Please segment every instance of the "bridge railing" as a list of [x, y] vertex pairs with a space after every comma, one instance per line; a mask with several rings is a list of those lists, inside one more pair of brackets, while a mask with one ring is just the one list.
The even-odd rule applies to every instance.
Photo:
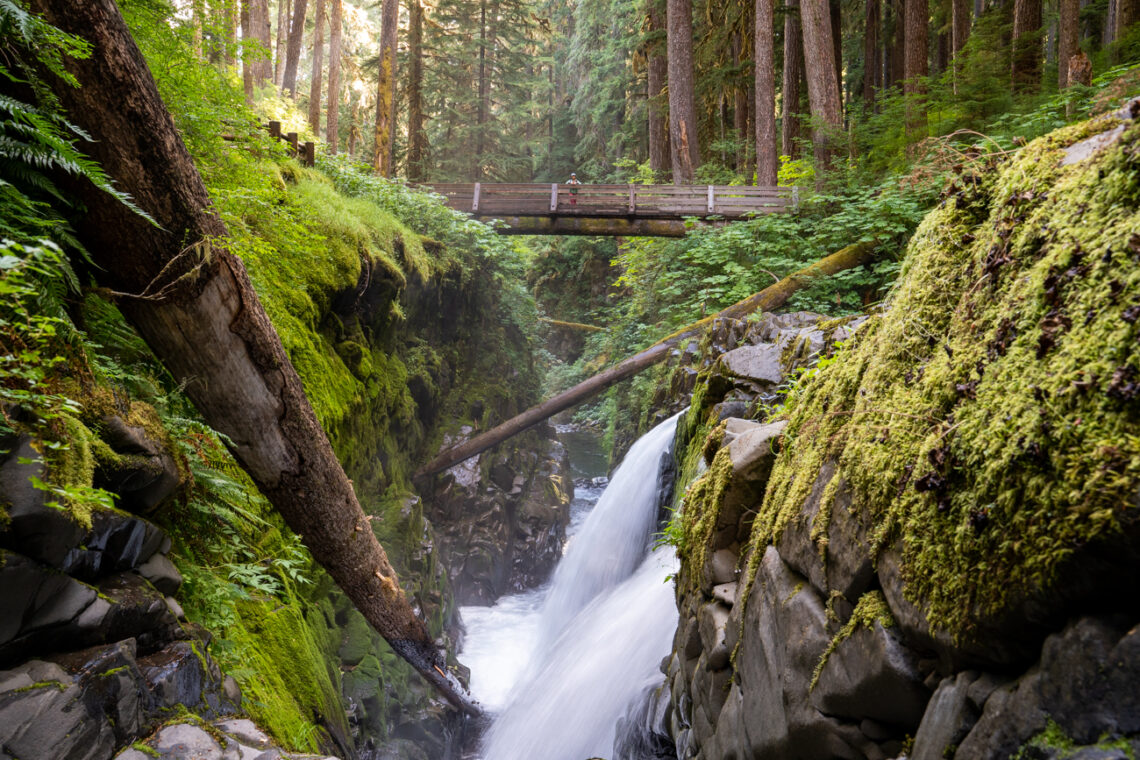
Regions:
[[703, 217], [716, 216], [735, 220], [751, 214], [780, 212], [795, 204], [794, 190], [772, 187], [703, 185], [696, 186], [591, 184], [581, 185], [518, 183], [446, 183], [423, 186], [447, 197], [449, 207], [481, 216], [554, 216], [675, 218], [688, 216]]

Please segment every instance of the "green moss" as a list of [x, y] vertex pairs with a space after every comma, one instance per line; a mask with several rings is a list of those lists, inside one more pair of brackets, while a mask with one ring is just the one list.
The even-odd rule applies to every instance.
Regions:
[[864, 594], [859, 600], [846, 624], [837, 632], [820, 658], [814, 671], [809, 691], [814, 689], [830, 657], [842, 643], [860, 628], [870, 628], [877, 624], [885, 628], [893, 627], [895, 623], [885, 598], [880, 591], [873, 591]]
[[[1140, 372], [1135, 309], [1140, 302], [1140, 177], [1135, 168], [1140, 146], [1140, 126], [1130, 125], [1118, 143], [1076, 166], [1061, 167], [1062, 148], [1112, 125], [1106, 122], [1072, 126], [1033, 142], [995, 172], [960, 179], [914, 234], [890, 310], [864, 326], [839, 358], [804, 382], [788, 399], [789, 428], [762, 507], [754, 523], [753, 545], [773, 543], [801, 508], [824, 462], [835, 461], [872, 526], [876, 550], [901, 540], [907, 595], [927, 608], [930, 623], [959, 637], [1020, 599], [1047, 593], [1076, 550], [1112, 542], [1130, 516], [1140, 475], [1140, 412], [1134, 384]], [[825, 542], [825, 523], [818, 524], [812, 537]]]
[[688, 569], [687, 576], [692, 584], [699, 582], [700, 573], [706, 561], [709, 545], [725, 492], [732, 483], [733, 466], [727, 447], [717, 452], [707, 472], [691, 484], [685, 494], [680, 512], [680, 523], [682, 530], [682, 540], [676, 551], [683, 565]]

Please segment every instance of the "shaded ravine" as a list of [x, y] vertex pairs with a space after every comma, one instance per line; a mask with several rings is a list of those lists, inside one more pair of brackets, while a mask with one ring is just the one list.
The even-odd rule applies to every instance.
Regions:
[[539, 589], [502, 598], [491, 608], [466, 607], [461, 610], [468, 631], [460, 657], [471, 669], [472, 694], [495, 717], [476, 756], [488, 760], [522, 760], [540, 757], [552, 760], [574, 760], [611, 753], [616, 723], [628, 703], [661, 678], [658, 664], [669, 651], [677, 615], [669, 576], [677, 569], [672, 550], [649, 551], [660, 500], [662, 459], [669, 456], [675, 428], [674, 417], [653, 429], [633, 446], [604, 492], [595, 487], [580, 488], [566, 551], [550, 583]]

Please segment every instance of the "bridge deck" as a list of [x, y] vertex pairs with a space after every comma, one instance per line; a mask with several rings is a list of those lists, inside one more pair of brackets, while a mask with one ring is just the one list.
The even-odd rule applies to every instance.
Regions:
[[501, 218], [511, 223], [514, 218], [557, 218], [649, 220], [680, 220], [689, 217], [735, 220], [758, 214], [782, 212], [795, 203], [792, 190], [773, 187], [703, 185], [695, 186], [668, 185], [536, 184], [475, 183], [471, 184], [432, 184], [423, 186], [445, 196], [449, 207], [481, 217]]

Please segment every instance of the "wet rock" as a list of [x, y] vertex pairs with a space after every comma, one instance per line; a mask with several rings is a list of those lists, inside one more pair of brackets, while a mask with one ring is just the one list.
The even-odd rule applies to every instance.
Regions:
[[921, 721], [930, 693], [924, 685], [918, 666], [919, 657], [901, 641], [895, 628], [884, 628], [877, 620], [869, 627], [860, 626], [838, 644], [827, 660], [811, 693], [811, 703], [824, 713], [852, 720], [870, 719], [899, 727], [898, 739], [905, 733], [912, 733]]
[[9, 520], [0, 532], [0, 547], [14, 550], [41, 563], [54, 567], [61, 567], [69, 552], [80, 544], [86, 531], [65, 511], [46, 506], [46, 493], [33, 487], [30, 479], [34, 477], [43, 480], [47, 474], [40, 453], [33, 448], [31, 437], [21, 436], [13, 446], [10, 453], [0, 464], [0, 498], [5, 504]]
[[720, 670], [728, 665], [731, 652], [727, 649], [726, 640], [726, 629], [729, 619], [729, 607], [715, 601], [703, 605], [698, 612], [698, 627], [700, 636], [701, 646], [706, 658], [707, 667], [711, 670]]
[[677, 760], [676, 747], [670, 735], [671, 713], [671, 698], [668, 683], [663, 683], [657, 687], [647, 690], [627, 707], [625, 714], [618, 721], [616, 727], [613, 760]]
[[143, 676], [136, 661], [137, 645], [133, 638], [57, 657], [56, 661], [67, 670], [82, 692], [84, 702], [90, 714], [106, 716], [112, 726], [116, 742], [122, 744], [143, 733], [149, 722], [148, 715], [152, 710], [152, 699], [146, 689]]
[[1140, 734], [1140, 690], [1135, 689], [1140, 680], [1140, 627], [1126, 628], [1115, 621], [1095, 618], [1083, 618], [1046, 640], [1038, 663], [1012, 685], [997, 689], [988, 698], [981, 718], [960, 745], [959, 757], [1005, 759], [1046, 727], [1046, 718], [1051, 719], [1078, 744], [1092, 745], [1102, 737]]
[[223, 704], [219, 698], [220, 678], [214, 678], [204, 660], [189, 642], [176, 642], [153, 654], [139, 659], [138, 663], [144, 678], [147, 689], [152, 695], [156, 709], [169, 709], [181, 704], [188, 708], [206, 716], [228, 711], [233, 708]]
[[20, 760], [101, 760], [111, 755], [115, 745], [115, 737], [105, 716], [89, 712], [83, 698], [83, 692], [63, 669], [56, 664], [33, 660], [9, 671], [0, 671], [0, 750]]
[[250, 719], [234, 719], [217, 722], [214, 726], [238, 742], [253, 747], [258, 747], [264, 750], [269, 748], [271, 742], [267, 734], [259, 729]]
[[167, 642], [183, 636], [182, 630], [161, 593], [135, 573], [120, 573], [99, 583], [99, 596], [76, 620], [77, 634], [84, 643], [99, 643], [133, 637], [137, 639], [141, 648], [147, 650], [156, 648]]
[[151, 745], [158, 753], [160, 757], [172, 760], [223, 760], [223, 750], [210, 734], [203, 729], [189, 724], [177, 724], [164, 728], [158, 732]]
[[74, 633], [75, 621], [98, 600], [95, 589], [14, 552], [0, 552], [0, 665], [16, 662], [21, 658], [40, 652], [50, 651], [54, 643]]
[[165, 554], [155, 554], [138, 567], [138, 573], [147, 580], [160, 592], [169, 596], [175, 594], [181, 586], [183, 580], [181, 574]]
[[109, 574], [137, 568], [148, 561], [163, 547], [169, 545], [169, 539], [163, 531], [148, 521], [124, 512], [108, 509], [96, 509], [92, 515], [92, 528], [83, 538], [82, 545], [69, 552], [62, 566], [64, 571], [83, 580], [92, 581]]

